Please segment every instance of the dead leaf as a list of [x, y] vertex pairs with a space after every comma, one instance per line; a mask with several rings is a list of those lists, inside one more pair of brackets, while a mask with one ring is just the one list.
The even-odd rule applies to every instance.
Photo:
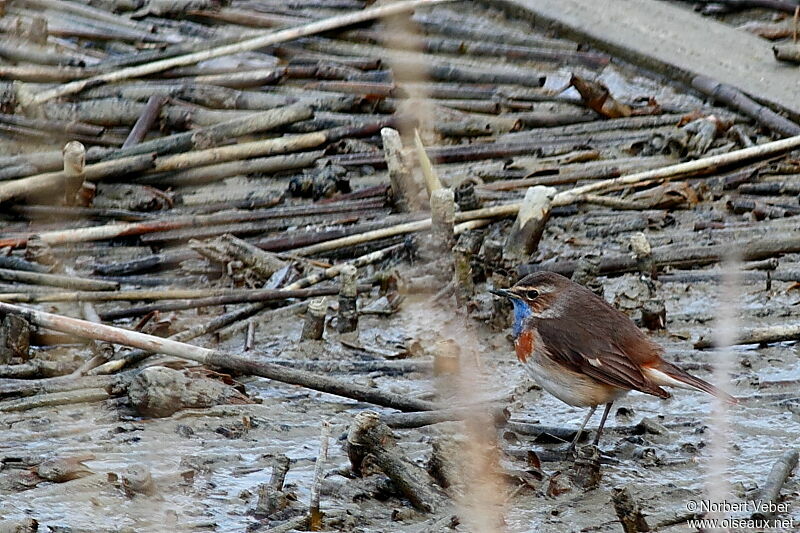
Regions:
[[628, 117], [632, 115], [633, 109], [629, 106], [619, 102], [611, 96], [609, 89], [601, 82], [585, 80], [573, 74], [569, 82], [580, 94], [583, 101], [588, 107], [606, 118], [613, 118]]

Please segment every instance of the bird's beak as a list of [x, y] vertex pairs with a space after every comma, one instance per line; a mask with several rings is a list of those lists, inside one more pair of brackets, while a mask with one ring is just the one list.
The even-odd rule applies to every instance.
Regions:
[[517, 298], [517, 295], [510, 291], [506, 289], [492, 289], [488, 291], [495, 295], [508, 298]]

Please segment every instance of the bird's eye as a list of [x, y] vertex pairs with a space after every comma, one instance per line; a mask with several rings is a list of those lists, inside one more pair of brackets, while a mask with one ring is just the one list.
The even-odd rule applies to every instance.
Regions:
[[532, 300], [538, 297], [539, 296], [539, 292], [534, 289], [530, 289], [525, 291], [524, 295], [528, 300]]

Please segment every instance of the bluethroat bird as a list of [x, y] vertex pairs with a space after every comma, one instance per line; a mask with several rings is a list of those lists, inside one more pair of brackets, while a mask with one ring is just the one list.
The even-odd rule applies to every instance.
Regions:
[[663, 348], [648, 338], [630, 318], [584, 287], [558, 274], [550, 272], [535, 272], [523, 278], [511, 288], [489, 291], [494, 294], [511, 299], [514, 310], [513, 335], [517, 357], [540, 386], [555, 397], [572, 406], [591, 408], [569, 448], [574, 450], [584, 428], [600, 403], [605, 407], [594, 442], [596, 446], [613, 402], [633, 389], [665, 399], [671, 396], [662, 386], [697, 389], [722, 398], [731, 403], [737, 403], [736, 399], [705, 381], [693, 376], [662, 358]]

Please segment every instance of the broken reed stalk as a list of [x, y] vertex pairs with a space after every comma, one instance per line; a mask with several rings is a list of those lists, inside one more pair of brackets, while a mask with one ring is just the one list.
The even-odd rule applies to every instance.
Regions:
[[[197, 325], [174, 335], [169, 339], [177, 341], [188, 341], [199, 336], [216, 331], [253, 315], [263, 310], [268, 306], [270, 302], [258, 302], [217, 317], [206, 324]], [[91, 373], [108, 373], [117, 371], [125, 366], [139, 361], [149, 356], [153, 352], [144, 350], [134, 350], [121, 358], [102, 365]], [[285, 291], [302, 289], [338, 275], [343, 265], [337, 265], [318, 273], [300, 279], [281, 289]], [[403, 242], [359, 257], [346, 263], [358, 267], [381, 261], [387, 257], [397, 254], [406, 246]], [[275, 311], [288, 312], [285, 307]]]
[[201, 166], [179, 171], [172, 171], [166, 174], [149, 174], [133, 179], [134, 184], [153, 184], [160, 188], [169, 187], [179, 187], [201, 185], [218, 181], [234, 176], [257, 174], [274, 174], [281, 171], [306, 168], [310, 167], [325, 154], [323, 150], [296, 153], [251, 159], [244, 159], [223, 163]]
[[[248, 134], [267, 131], [282, 126], [306, 120], [313, 116], [313, 110], [303, 102], [260, 112], [255, 112], [211, 126], [157, 138], [112, 151], [93, 149], [89, 150], [89, 159], [95, 162], [101, 159], [105, 161], [153, 153], [157, 155], [194, 150], [204, 150], [220, 144], [224, 141]], [[58, 170], [63, 161], [61, 151], [52, 151], [23, 156], [14, 156], [3, 163], [9, 167], [4, 174], [12, 173], [7, 178], [30, 176], [37, 172]], [[47, 189], [51, 187], [46, 179], [50, 174], [42, 174], [28, 182], [21, 182], [29, 188]], [[0, 185], [0, 202], [4, 191], [5, 185]]]
[[800, 134], [788, 138], [730, 152], [713, 156], [619, 177], [588, 184], [558, 193], [553, 199], [552, 206], [564, 206], [576, 201], [581, 195], [599, 191], [606, 191], [623, 186], [655, 180], [668, 179], [691, 173], [707, 172], [725, 166], [757, 158], [761, 158], [794, 149], [800, 146]]
[[327, 132], [314, 132], [300, 135], [288, 135], [273, 139], [269, 139], [188, 152], [156, 159], [152, 172], [164, 172], [220, 163], [266, 155], [279, 154], [317, 147], [328, 140]]
[[[142, 235], [147, 233], [164, 232], [178, 229], [234, 222], [262, 220], [271, 216], [269, 212], [250, 213], [236, 212], [221, 212], [216, 214], [206, 215], [192, 215], [133, 223], [119, 224], [115, 223], [98, 226], [93, 226], [64, 230], [57, 230], [36, 234], [42, 242], [53, 245], [101, 240], [123, 236]], [[0, 238], [0, 246], [20, 247], [25, 245], [30, 235], [24, 236]]]
[[385, 158], [395, 205], [399, 211], [408, 212], [418, 211], [421, 207], [419, 200], [419, 190], [413, 175], [411, 165], [406, 154], [403, 149], [402, 141], [398, 131], [391, 128], [382, 128], [381, 133]]
[[211, 59], [253, 50], [375, 19], [403, 13], [419, 7], [443, 3], [451, 0], [408, 0], [328, 18], [298, 27], [272, 32], [267, 35], [252, 38], [236, 43], [198, 52], [105, 73], [85, 79], [68, 83], [31, 95], [23, 105], [35, 106], [59, 97], [77, 93], [87, 88], [149, 75], [164, 71], [172, 68], [190, 65]]
[[209, 366], [222, 368], [229, 371], [258, 376], [364, 402], [405, 411], [422, 411], [436, 409], [435, 404], [392, 392], [388, 392], [323, 375], [298, 370], [260, 361], [240, 355], [213, 350], [142, 333], [49, 313], [0, 302], [0, 312], [20, 315], [31, 323], [58, 331], [89, 339], [96, 339], [191, 360]]
[[528, 188], [517, 215], [516, 219], [506, 240], [504, 256], [516, 261], [527, 261], [537, 248], [551, 211], [551, 198], [555, 196], [556, 192], [554, 188], [539, 185]]
[[[269, 303], [254, 303], [229, 312], [219, 316], [206, 323], [201, 323], [168, 337], [172, 340], [185, 342], [206, 334], [212, 333], [240, 320], [243, 320], [264, 309]], [[120, 357], [91, 370], [87, 374], [93, 375], [108, 374], [116, 372], [126, 366], [134, 364], [150, 356], [154, 353], [146, 350], [132, 350]]]
[[357, 307], [358, 297], [358, 287], [357, 283], [358, 273], [357, 267], [350, 265], [344, 265], [340, 271], [339, 279], [340, 283], [339, 294], [339, 309], [337, 319], [337, 331], [340, 333], [349, 333], [357, 330], [358, 326], [358, 311]]
[[[305, 256], [355, 245], [371, 241], [408, 233], [430, 230], [432, 222], [430, 218], [418, 221], [411, 222], [331, 240], [297, 249], [293, 251], [296, 255]], [[457, 222], [460, 217], [469, 221], [455, 226], [455, 234], [459, 234], [470, 229], [474, 229], [490, 222], [490, 218], [510, 215], [516, 213], [517, 203], [455, 214]]]
[[157, 138], [132, 146], [114, 151], [103, 157], [111, 159], [152, 152], [159, 154], [205, 149], [215, 146], [228, 139], [254, 133], [267, 131], [275, 128], [309, 119], [313, 116], [313, 110], [303, 102], [290, 105], [249, 114], [241, 118], [236, 118], [206, 127]]
[[83, 183], [83, 177], [86, 159], [86, 150], [83, 144], [77, 141], [70, 141], [64, 146], [63, 153], [63, 162], [64, 182], [63, 186], [64, 196], [64, 200], [67, 205], [72, 205], [75, 200], [75, 195], [80, 189]]
[[[800, 135], [792, 137], [701, 159], [596, 182], [563, 191], [555, 195], [551, 203], [551, 207], [561, 207], [580, 201], [585, 194], [598, 191], [602, 192], [638, 183], [675, 178], [682, 175], [706, 172], [720, 167], [753, 159], [765, 157], [800, 147]], [[323, 242], [295, 250], [297, 255], [311, 255], [375, 240], [402, 234], [428, 230], [431, 226], [431, 218], [412, 222]], [[521, 203], [510, 203], [491, 207], [457, 213], [455, 222], [471, 221], [516, 215], [520, 207]], [[456, 228], [456, 234], [464, 231], [463, 225], [459, 224]]]
[[447, 189], [439, 188], [430, 191], [431, 229], [431, 243], [432, 249], [440, 253], [448, 254], [454, 245], [455, 239], [454, 223], [455, 219], [455, 197], [452, 189]]
[[306, 309], [306, 313], [301, 334], [301, 340], [320, 340], [323, 336], [328, 306], [327, 299], [323, 297], [309, 302]]
[[36, 408], [68, 405], [73, 404], [96, 402], [106, 400], [112, 397], [112, 394], [103, 388], [95, 389], [83, 389], [74, 391], [50, 393], [39, 394], [32, 397], [6, 401], [0, 403], [0, 412], [16, 412], [30, 410]]

